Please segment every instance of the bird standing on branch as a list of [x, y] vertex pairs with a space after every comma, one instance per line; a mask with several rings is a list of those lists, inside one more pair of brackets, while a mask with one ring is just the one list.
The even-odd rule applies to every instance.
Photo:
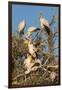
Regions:
[[25, 43], [26, 44], [27, 44], [29, 52], [33, 57], [36, 57], [36, 53], [34, 53], [38, 50], [37, 49], [33, 44], [30, 38], [26, 38]]
[[28, 31], [31, 32], [35, 32], [41, 29], [36, 27], [30, 26], [32, 27], [29, 27]]
[[41, 16], [40, 17], [40, 24], [43, 30], [44, 29], [47, 33], [49, 36], [50, 33], [50, 25], [47, 19], [46, 19]]
[[18, 31], [19, 35], [20, 35], [24, 34], [24, 29], [26, 25], [25, 21], [23, 20], [19, 23], [18, 27]]
[[26, 37], [30, 37], [30, 35], [34, 32], [36, 32], [40, 30], [40, 28], [34, 27], [32, 26], [28, 28], [28, 32], [26, 33]]
[[33, 57], [36, 57], [37, 48], [33, 45], [32, 40], [31, 41], [30, 37], [33, 32], [36, 32], [40, 30], [40, 28], [34, 27], [32, 26], [28, 28], [28, 32], [26, 34], [26, 38], [25, 42], [28, 46], [29, 52]]
[[36, 71], [41, 65], [41, 61], [39, 59], [33, 60], [32, 56], [31, 56], [28, 52], [27, 57], [24, 62], [25, 67], [27, 70], [26, 69], [25, 74], [28, 74], [32, 71]]

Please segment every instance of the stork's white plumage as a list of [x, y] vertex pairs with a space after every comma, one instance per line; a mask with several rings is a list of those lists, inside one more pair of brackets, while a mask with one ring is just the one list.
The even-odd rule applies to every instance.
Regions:
[[19, 23], [18, 27], [18, 31], [19, 35], [21, 32], [22, 34], [25, 27], [25, 25], [26, 25], [24, 20], [23, 20]]
[[28, 32], [35, 32], [41, 29], [36, 27], [31, 26], [30, 28], [29, 26]]
[[40, 30], [41, 29], [33, 26], [32, 26], [28, 28], [28, 32], [26, 33], [26, 37], [28, 37], [34, 32], [36, 32]]
[[[26, 37], [25, 44], [27, 44], [28, 48], [29, 55], [28, 53], [27, 59], [25, 59], [24, 63], [26, 67], [27, 71], [26, 69], [25, 74], [27, 74], [31, 72], [32, 71], [37, 70], [38, 66], [35, 67], [34, 65], [37, 63], [40, 65], [40, 61], [38, 60], [35, 61], [35, 58], [33, 61], [33, 57], [36, 58], [36, 55], [37, 49], [32, 42], [30, 38], [30, 36], [32, 33], [37, 31], [41, 29], [34, 27], [29, 27], [27, 34], [26, 32]], [[34, 67], [32, 67], [33, 65]]]
[[25, 44], [29, 45], [28, 46], [29, 53], [34, 57], [36, 57], [36, 53], [34, 53], [38, 50], [37, 49], [33, 44], [29, 38], [28, 37], [25, 41]]
[[26, 36], [27, 40], [24, 42], [28, 45], [29, 53], [34, 57], [36, 57], [37, 48], [35, 47], [33, 43], [31, 43], [30, 36], [32, 33], [40, 30], [40, 28], [34, 27], [33, 26], [28, 28], [28, 33], [27, 31]]
[[27, 57], [24, 62], [24, 63], [26, 67], [27, 68], [31, 68], [30, 65], [30, 64], [32, 60], [32, 56], [28, 54], [27, 53]]
[[[36, 71], [41, 65], [41, 61], [39, 59], [33, 60], [32, 56], [28, 54], [27, 55], [27, 59], [25, 59], [24, 64], [27, 70], [26, 69], [25, 74], [28, 74], [32, 71]], [[38, 66], [35, 66], [35, 64], [38, 64]]]
[[37, 50], [37, 48], [32, 44], [27, 45], [29, 46], [29, 53], [34, 57], [36, 57], [36, 53], [35, 53]]
[[46, 25], [49, 29], [50, 27], [48, 20], [42, 17], [40, 17], [41, 26]]
[[48, 34], [49, 36], [50, 30], [50, 25], [49, 21], [41, 16], [40, 19], [40, 24], [43, 29], [45, 29], [45, 30]]

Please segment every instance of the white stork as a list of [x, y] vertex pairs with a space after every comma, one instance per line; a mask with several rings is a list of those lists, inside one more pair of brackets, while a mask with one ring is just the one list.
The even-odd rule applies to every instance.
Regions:
[[37, 31], [41, 29], [34, 27], [29, 27], [28, 31], [26, 35], [25, 45], [26, 43], [28, 47], [29, 52], [28, 50], [29, 54], [27, 55], [27, 59], [25, 59], [24, 63], [27, 69], [25, 73], [26, 74], [27, 74], [34, 70], [37, 70], [38, 67], [36, 66], [37, 67], [33, 67], [37, 62], [40, 66], [41, 63], [40, 60], [33, 60], [33, 56], [35, 59], [36, 55], [37, 49], [33, 44], [30, 38], [30, 36], [32, 33]]
[[44, 29], [47, 33], [49, 36], [50, 33], [50, 24], [47, 19], [46, 19], [41, 16], [40, 17], [40, 24], [43, 30]]
[[32, 26], [28, 28], [28, 32], [26, 33], [26, 37], [30, 37], [30, 35], [34, 32], [36, 32], [40, 30], [41, 29], [33, 26]]
[[23, 20], [19, 23], [18, 28], [18, 33], [21, 34], [19, 35], [24, 34], [24, 29], [26, 25], [25, 21]]
[[41, 29], [36, 27], [31, 26], [30, 28], [29, 26], [28, 32], [35, 32]]
[[28, 46], [29, 52], [33, 57], [36, 57], [37, 48], [34, 46], [30, 38], [30, 36], [32, 33], [40, 30], [40, 28], [38, 28], [31, 26], [33, 27], [29, 27], [28, 30], [28, 32], [26, 34], [26, 38], [25, 42]]
[[36, 53], [37, 49], [33, 44], [30, 38], [26, 38], [25, 43], [26, 44], [27, 44], [29, 52], [33, 57], [36, 57]]
[[[41, 66], [41, 61], [38, 59], [37, 60], [33, 60], [32, 56], [30, 54], [27, 54], [27, 58], [25, 59], [24, 64], [27, 70], [25, 71], [25, 74], [29, 74], [31, 71], [36, 71]], [[36, 64], [38, 64], [36, 65]], [[37, 66], [38, 65], [38, 66]]]

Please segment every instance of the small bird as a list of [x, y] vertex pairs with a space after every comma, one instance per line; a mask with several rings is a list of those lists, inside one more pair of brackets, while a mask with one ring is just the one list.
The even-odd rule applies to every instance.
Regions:
[[19, 23], [18, 28], [18, 32], [20, 35], [24, 34], [24, 29], [26, 25], [25, 21], [23, 20]]
[[44, 29], [47, 33], [49, 36], [50, 33], [50, 25], [47, 19], [46, 19], [41, 16], [40, 17], [40, 24], [43, 30]]

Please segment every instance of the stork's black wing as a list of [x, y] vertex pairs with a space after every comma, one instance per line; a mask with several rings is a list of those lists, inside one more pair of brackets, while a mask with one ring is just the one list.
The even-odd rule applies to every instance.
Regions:
[[44, 24], [45, 30], [48, 34], [49, 36], [50, 34], [50, 28], [45, 25]]

